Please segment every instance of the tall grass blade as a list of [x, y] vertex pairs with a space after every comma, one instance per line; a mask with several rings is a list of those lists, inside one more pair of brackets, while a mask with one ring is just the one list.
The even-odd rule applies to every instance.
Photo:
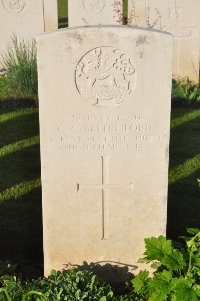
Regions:
[[38, 74], [37, 76], [36, 44], [34, 40], [32, 41], [26, 42], [23, 40], [18, 40], [16, 36], [12, 36], [11, 43], [7, 51], [3, 56], [3, 67], [6, 71], [6, 81], [10, 97], [26, 99], [33, 99], [37, 105], [38, 102]]

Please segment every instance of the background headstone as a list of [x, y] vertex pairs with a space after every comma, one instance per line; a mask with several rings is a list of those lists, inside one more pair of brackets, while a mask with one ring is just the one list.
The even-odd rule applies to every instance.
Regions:
[[0, 60], [1, 62], [1, 56], [3, 55], [11, 41], [11, 36], [15, 35], [19, 38], [26, 40], [34, 39], [40, 33], [58, 28], [57, 0], [2, 0], [0, 3]]
[[192, 1], [184, 0], [129, 0], [129, 10], [128, 16], [129, 24], [133, 26], [147, 27], [158, 30], [169, 32], [174, 35], [174, 47], [173, 70], [173, 76], [175, 79], [187, 77], [197, 83], [199, 79], [200, 44], [200, 35], [199, 37], [200, 23], [199, 13], [200, 11], [200, 0], [190, 0]]
[[123, 0], [68, 0], [68, 21], [70, 27], [75, 26], [100, 25], [118, 25], [122, 23]]
[[165, 235], [167, 210], [168, 162], [171, 91], [172, 47], [173, 39], [171, 35], [160, 32], [117, 26], [99, 26], [67, 29], [43, 35], [38, 38], [38, 55], [40, 126], [43, 204], [44, 251], [45, 275], [53, 269], [63, 269], [66, 263], [79, 264], [85, 262], [114, 262], [120, 264], [135, 265], [144, 252], [144, 237]]
[[45, 32], [53, 30], [58, 29], [58, 0], [43, 0], [44, 2], [44, 16], [45, 28]]

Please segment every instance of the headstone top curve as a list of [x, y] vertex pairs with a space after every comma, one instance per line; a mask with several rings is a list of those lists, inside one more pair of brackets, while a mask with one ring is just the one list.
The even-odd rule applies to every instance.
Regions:
[[99, 25], [94, 25], [92, 26], [80, 26], [64, 28], [58, 30], [54, 30], [50, 32], [46, 32], [39, 34], [36, 38], [36, 40], [44, 39], [47, 38], [52, 37], [55, 35], [61, 35], [72, 32], [80, 32], [82, 35], [82, 32], [87, 31], [93, 31], [97, 30], [102, 31], [116, 30], [117, 33], [120, 30], [124, 31], [122, 32], [128, 31], [132, 31], [144, 33], [149, 34], [162, 35], [162, 37], [168, 37], [171, 39], [173, 39], [173, 35], [171, 33], [167, 32], [160, 31], [158, 30], [140, 27], [127, 26], [115, 25], [105, 25], [97, 26]]

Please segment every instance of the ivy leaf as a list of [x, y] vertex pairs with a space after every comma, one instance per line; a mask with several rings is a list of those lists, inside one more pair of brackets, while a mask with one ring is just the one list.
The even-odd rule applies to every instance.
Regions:
[[199, 300], [198, 295], [198, 293], [192, 285], [193, 285], [192, 281], [188, 280], [189, 279], [185, 279], [181, 278], [183, 279], [179, 279], [175, 289], [174, 288], [175, 293], [176, 301], [197, 301]]
[[183, 256], [183, 254], [179, 251], [175, 249], [174, 249], [171, 254], [168, 255], [164, 257], [162, 261], [163, 265], [164, 265], [170, 270], [180, 270], [184, 268], [186, 264], [185, 263]]
[[145, 270], [144, 271], [140, 271], [138, 275], [136, 276], [135, 277], [132, 281], [132, 283], [134, 287], [134, 291], [137, 292], [145, 291], [145, 288], [147, 283], [149, 279], [149, 272]]
[[145, 239], [146, 250], [144, 254], [148, 258], [152, 260], [157, 260], [162, 261], [163, 257], [164, 257], [171, 254], [173, 250], [172, 246], [172, 242], [164, 237], [162, 236], [157, 237], [159, 238], [154, 237], [148, 238]]

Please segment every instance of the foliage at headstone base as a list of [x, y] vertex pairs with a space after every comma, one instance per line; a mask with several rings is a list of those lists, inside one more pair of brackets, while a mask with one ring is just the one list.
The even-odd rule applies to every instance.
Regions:
[[10, 274], [15, 269], [8, 264], [0, 263], [0, 301], [66, 301], [77, 301], [81, 300], [90, 301], [106, 301], [110, 300], [117, 301], [196, 301], [200, 300], [200, 229], [189, 228], [187, 230], [188, 236], [181, 237], [184, 242], [183, 244], [177, 243], [176, 244], [162, 236], [149, 238], [145, 239], [146, 250], [144, 254], [144, 258], [139, 260], [139, 262], [148, 263], [155, 269], [154, 275], [150, 277], [149, 272], [144, 270], [132, 279], [131, 283], [127, 284], [128, 294], [119, 296], [116, 296], [109, 285], [98, 279], [95, 275], [88, 271], [81, 271], [77, 269], [73, 269], [61, 271], [53, 271], [48, 278], [40, 278], [31, 282], [23, 282], [15, 276], [2, 275], [5, 273]]
[[44, 295], [40, 292], [35, 290], [28, 289], [27, 286], [29, 287], [27, 283], [23, 283], [15, 276], [4, 276], [0, 278], [0, 301], [25, 301], [30, 300], [43, 301], [47, 301], [47, 300]]
[[2, 60], [3, 69], [6, 71], [3, 78], [3, 82], [5, 93], [8, 98], [16, 98], [34, 100], [37, 105], [38, 101], [38, 76], [37, 72], [36, 45], [35, 40], [26, 42], [23, 40], [19, 41], [16, 36], [12, 36], [11, 43], [6, 53], [3, 55]]
[[152, 278], [149, 276], [149, 272], [145, 270], [140, 272], [132, 281], [131, 287], [132, 291], [129, 295], [127, 301], [136, 300], [131, 298], [131, 294], [141, 296], [141, 300], [156, 301], [196, 301], [200, 300], [200, 234], [199, 229], [194, 229], [192, 228], [187, 230], [189, 236], [182, 237], [185, 241], [184, 245], [173, 246], [172, 241], [161, 236], [157, 238], [154, 237], [145, 239], [146, 250], [144, 254], [144, 258], [139, 260], [140, 263], [151, 263], [151, 267], [156, 269]]
[[59, 271], [52, 271], [51, 275], [47, 278], [40, 278], [31, 282], [22, 282], [14, 276], [5, 276], [0, 278], [0, 297], [0, 301], [24, 301], [28, 300], [45, 301], [73, 301], [77, 300], [94, 301], [96, 300], [101, 301], [113, 300], [113, 293], [111, 289], [110, 285], [104, 283], [100, 280], [94, 275], [90, 272], [86, 271], [81, 271], [77, 269], [72, 269], [61, 272]]
[[93, 301], [94, 300], [103, 301], [112, 300], [113, 294], [110, 285], [104, 283], [95, 276], [95, 275], [88, 271], [81, 271], [77, 269], [72, 269], [70, 270], [66, 270], [62, 272], [58, 271], [52, 271], [51, 275], [47, 278], [42, 278], [34, 282], [33, 281], [34, 286], [46, 296], [49, 301], [65, 300], [69, 301], [84, 300], [89, 300]]

